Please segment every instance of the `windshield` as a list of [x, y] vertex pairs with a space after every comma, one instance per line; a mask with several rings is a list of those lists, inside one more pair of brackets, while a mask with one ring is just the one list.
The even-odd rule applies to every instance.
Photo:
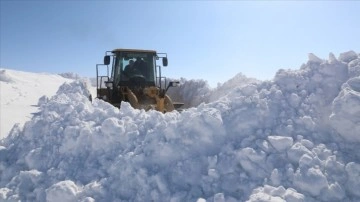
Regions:
[[117, 84], [121, 84], [118, 82], [125, 82], [130, 80], [135, 77], [140, 77], [145, 79], [147, 83], [155, 83], [155, 53], [151, 53], [145, 52], [147, 53], [135, 52], [118, 52], [114, 57], [112, 72], [112, 80]]

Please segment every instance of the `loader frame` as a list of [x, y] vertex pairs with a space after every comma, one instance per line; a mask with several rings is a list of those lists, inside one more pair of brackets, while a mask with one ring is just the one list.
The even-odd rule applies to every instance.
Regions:
[[[97, 98], [108, 102], [117, 107], [121, 107], [121, 102], [129, 102], [133, 108], [148, 110], [152, 109], [164, 112], [169, 112], [184, 105], [180, 103], [174, 104], [171, 99], [166, 93], [169, 87], [177, 86], [179, 82], [175, 81], [171, 81], [167, 84], [167, 78], [161, 75], [161, 71], [162, 67], [167, 66], [168, 62], [166, 53], [156, 53], [156, 51], [150, 50], [128, 49], [115, 49], [112, 51], [106, 51], [103, 64], [96, 64], [96, 78]], [[144, 75], [134, 75], [130, 76], [125, 73], [125, 63], [130, 65], [129, 61], [135, 58], [136, 57], [135, 65], [138, 62], [145, 65], [144, 71]], [[162, 59], [162, 66], [156, 62], [160, 59]]]

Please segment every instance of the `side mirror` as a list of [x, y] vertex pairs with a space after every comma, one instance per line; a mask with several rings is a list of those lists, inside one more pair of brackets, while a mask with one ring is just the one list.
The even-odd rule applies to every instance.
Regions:
[[163, 67], [164, 66], [168, 66], [168, 61], [167, 57], [166, 57], [162, 58]]
[[107, 55], [105, 56], [104, 57], [104, 65], [109, 65], [110, 63], [110, 57], [111, 56]]

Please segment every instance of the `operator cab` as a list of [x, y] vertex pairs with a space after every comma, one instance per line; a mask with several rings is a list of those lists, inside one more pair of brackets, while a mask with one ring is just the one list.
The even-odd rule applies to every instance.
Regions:
[[[148, 87], [157, 87], [164, 94], [166, 91], [166, 78], [161, 76], [161, 66], [157, 64], [156, 60], [162, 59], [162, 66], [168, 66], [167, 53], [158, 53], [153, 50], [127, 49], [115, 49], [112, 51], [107, 51], [104, 58], [104, 64], [97, 64], [96, 70], [97, 72], [97, 97], [106, 100], [111, 100], [111, 102], [117, 102], [124, 99], [122, 95], [128, 89], [132, 90], [137, 96], [143, 94], [143, 90]], [[107, 67], [107, 76], [99, 75], [98, 67], [103, 65]], [[109, 67], [111, 68], [111, 72], [109, 72]], [[120, 89], [121, 93], [118, 93]], [[105, 84], [106, 88], [103, 87]]]
[[[157, 60], [162, 59], [162, 66], [168, 66], [167, 53], [158, 53], [152, 50], [126, 49], [116, 49], [112, 51], [106, 51], [103, 64], [96, 64], [97, 86], [97, 98], [101, 99], [108, 102], [117, 107], [120, 107], [122, 101], [129, 102], [134, 108], [147, 110], [151, 109], [155, 109], [162, 112], [169, 112], [182, 106], [182, 103], [174, 103], [166, 93], [169, 88], [177, 86], [180, 82], [176, 81], [171, 81], [167, 84], [166, 77], [161, 77], [161, 66], [156, 63]], [[104, 74], [99, 75], [99, 66], [105, 66], [107, 71], [106, 77]], [[111, 72], [109, 72], [109, 67], [111, 68]]]
[[113, 65], [112, 69], [111, 78], [114, 82], [115, 86], [155, 86], [156, 76], [156, 58], [157, 56], [155, 51], [139, 50], [132, 50], [116, 49], [112, 52], [114, 55], [113, 60]]
[[[109, 80], [114, 87], [119, 86], [127, 86], [131, 88], [141, 86], [141, 87], [150, 86], [154, 86], [158, 83], [157, 79], [161, 79], [161, 75], [161, 71], [157, 72], [157, 68], [156, 61], [160, 58], [156, 52], [152, 50], [146, 50], [124, 49], [116, 49], [111, 51], [112, 55], [111, 75]], [[106, 55], [104, 59], [104, 64], [109, 65], [110, 63], [110, 55]], [[167, 66], [167, 58], [165, 53], [165, 57], [161, 57], [163, 60], [163, 66]], [[157, 75], [158, 72], [160, 75]]]

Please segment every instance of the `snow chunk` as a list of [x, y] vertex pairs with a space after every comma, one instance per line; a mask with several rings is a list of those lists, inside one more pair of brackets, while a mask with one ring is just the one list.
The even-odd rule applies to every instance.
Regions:
[[305, 196], [303, 194], [299, 193], [295, 190], [291, 188], [287, 189], [284, 195], [284, 199], [287, 201], [296, 202], [305, 202], [306, 200], [305, 201]]
[[7, 71], [3, 69], [4, 70], [0, 70], [0, 82], [9, 82], [9, 83], [13, 82], [13, 80], [11, 76], [9, 75]]
[[274, 136], [268, 136], [268, 140], [270, 143], [277, 151], [282, 152], [290, 148], [293, 144], [293, 139], [292, 137]]
[[348, 88], [354, 91], [355, 94], [360, 93], [360, 76], [355, 78], [350, 79], [344, 84], [342, 88], [345, 89], [343, 88]]
[[360, 77], [351, 78], [347, 83], [343, 85], [342, 90], [339, 94], [334, 100], [332, 107], [332, 113], [330, 116], [330, 120], [334, 129], [343, 137], [347, 140], [353, 142], [353, 141], [360, 142], [360, 123], [359, 125], [360, 119]]
[[357, 56], [356, 52], [352, 51], [348, 51], [348, 52], [341, 53], [339, 57], [339, 60], [344, 62], [349, 63], [349, 62], [358, 58], [358, 54]]
[[353, 77], [355, 77], [360, 76], [360, 58], [359, 58], [357, 59], [356, 59], [352, 61], [348, 64], [348, 68], [349, 74], [350, 75]]
[[313, 53], [309, 53], [308, 56], [308, 62], [313, 63], [319, 63], [319, 64], [323, 62], [323, 60], [318, 57], [314, 54]]
[[214, 195], [214, 200], [212, 201], [217, 202], [225, 202], [225, 197], [223, 193], [218, 193]]
[[299, 104], [301, 99], [297, 94], [293, 93], [291, 93], [289, 100], [290, 106], [294, 107], [298, 107]]
[[0, 201], [6, 201], [6, 200], [8, 197], [8, 193], [9, 193], [13, 190], [11, 190], [7, 188], [0, 188]]
[[300, 189], [309, 193], [313, 196], [319, 196], [322, 190], [328, 187], [328, 184], [326, 176], [324, 175], [320, 169], [311, 167], [313, 168], [307, 169], [298, 169], [295, 174], [294, 177], [294, 185]]
[[334, 64], [334, 63], [338, 62], [338, 61], [333, 53], [329, 53], [329, 62], [330, 64]]
[[84, 199], [80, 201], [83, 202], [96, 202], [94, 201], [96, 200], [91, 197], [87, 197]]
[[307, 155], [312, 156], [312, 152], [299, 142], [298, 142], [294, 144], [287, 152], [289, 160], [290, 160], [295, 163], [298, 163], [300, 159], [304, 154], [309, 154]]
[[315, 123], [310, 116], [302, 116], [304, 117], [300, 117], [300, 120], [303, 124], [305, 128], [309, 130], [313, 130], [316, 125]]
[[266, 175], [264, 171], [265, 162], [266, 158], [266, 153], [262, 151], [257, 152], [252, 148], [244, 148], [237, 153], [237, 158], [239, 161], [243, 169], [250, 175], [255, 178], [262, 178]]
[[341, 186], [336, 182], [331, 184], [330, 184], [326, 190], [324, 191], [321, 197], [323, 200], [324, 201], [343, 201], [343, 199], [345, 196], [345, 191], [342, 186]]
[[257, 86], [253, 84], [248, 84], [250, 85], [247, 85], [241, 88], [241, 92], [246, 96], [250, 96], [256, 93], [257, 93]]
[[345, 167], [348, 176], [348, 180], [346, 184], [346, 189], [347, 187], [348, 192], [357, 197], [360, 197], [360, 192], [359, 194], [360, 186], [360, 164], [352, 162], [351, 162], [346, 165], [346, 169]]
[[79, 191], [79, 188], [77, 187], [73, 181], [67, 180], [66, 181], [62, 181], [55, 184], [46, 190], [46, 199], [47, 201], [56, 202], [64, 202], [62, 201], [71, 202], [75, 202], [77, 201], [77, 197], [76, 196]]
[[273, 185], [278, 186], [280, 185], [281, 181], [281, 177], [282, 177], [278, 170], [279, 169], [275, 169], [271, 172], [270, 179]]
[[286, 189], [282, 186], [276, 187], [265, 185], [264, 187], [260, 187], [254, 190], [250, 197], [250, 199], [246, 201], [249, 202], [284, 202], [288, 201], [295, 202], [305, 202], [305, 196], [302, 194], [291, 188]]
[[41, 97], [40, 97], [38, 101], [37, 105], [40, 106], [47, 103], [49, 100], [49, 98], [45, 95]]
[[109, 118], [105, 120], [104, 120], [103, 124], [102, 122], [101, 131], [102, 131], [104, 135], [112, 135], [123, 134], [125, 131], [124, 122], [121, 120], [116, 119], [118, 118]]
[[305, 139], [301, 139], [300, 143], [304, 146], [309, 149], [312, 149], [314, 147], [314, 143], [309, 140]]

